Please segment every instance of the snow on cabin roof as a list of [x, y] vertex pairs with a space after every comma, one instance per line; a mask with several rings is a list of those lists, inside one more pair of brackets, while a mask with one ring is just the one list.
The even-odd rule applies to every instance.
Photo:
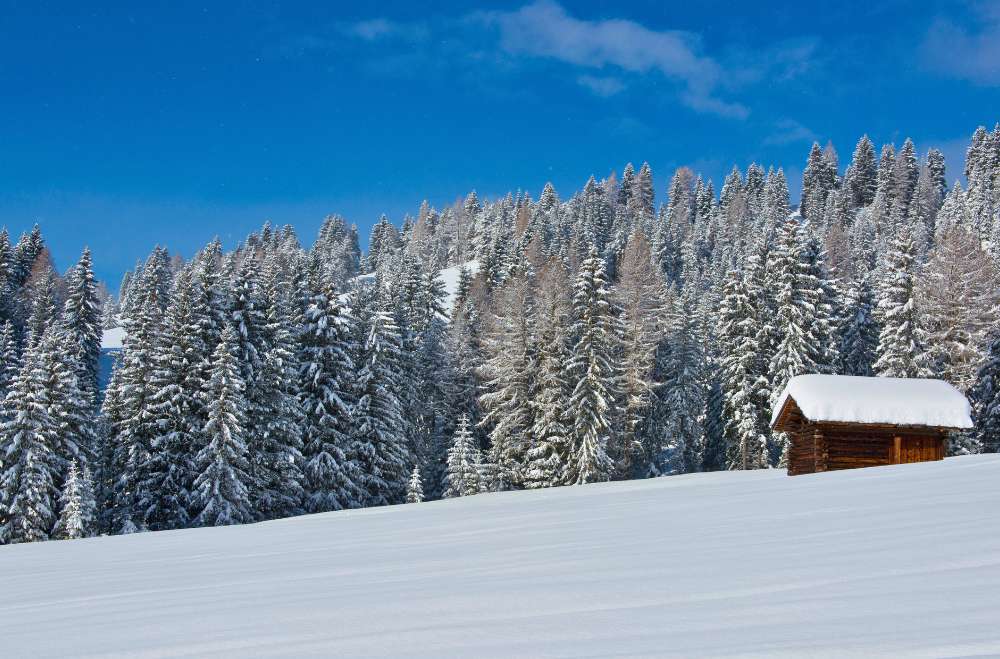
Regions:
[[865, 377], [810, 374], [797, 376], [791, 379], [772, 410], [771, 426], [776, 422], [787, 399], [791, 397], [808, 421], [925, 426], [955, 428], [971, 428], [970, 406], [966, 397], [953, 386], [943, 380]]

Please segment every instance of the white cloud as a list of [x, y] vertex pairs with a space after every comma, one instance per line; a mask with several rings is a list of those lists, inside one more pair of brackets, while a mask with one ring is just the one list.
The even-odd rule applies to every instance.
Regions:
[[624, 90], [625, 86], [621, 80], [613, 77], [601, 77], [585, 74], [578, 77], [577, 82], [598, 96], [607, 97], [615, 95]]
[[963, 27], [949, 19], [939, 19], [933, 23], [926, 35], [923, 45], [924, 62], [932, 69], [948, 76], [969, 80], [982, 85], [1000, 85], [1000, 3], [986, 3], [975, 5], [976, 26], [972, 28]]
[[700, 45], [698, 36], [688, 32], [653, 30], [633, 21], [621, 19], [583, 20], [569, 15], [562, 6], [550, 0], [538, 0], [517, 10], [508, 12], [485, 12], [479, 15], [485, 21], [499, 28], [501, 48], [512, 54], [551, 58], [578, 66], [596, 69], [611, 67], [634, 73], [657, 72], [684, 85], [681, 100], [693, 109], [743, 119], [748, 113], [747, 107], [723, 100], [715, 94], [723, 73], [719, 64], [712, 58], [699, 54]]
[[812, 130], [795, 120], [786, 118], [775, 121], [772, 133], [764, 138], [764, 144], [773, 145], [783, 145], [798, 142], [812, 142], [817, 140], [817, 136]]

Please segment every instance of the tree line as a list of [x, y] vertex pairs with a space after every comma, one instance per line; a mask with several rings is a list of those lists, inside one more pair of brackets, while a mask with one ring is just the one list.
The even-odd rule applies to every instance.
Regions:
[[[64, 276], [57, 273], [38, 226], [12, 245], [5, 230], [0, 237], [0, 541], [9, 543], [251, 522], [302, 514], [523, 488], [537, 488], [700, 471], [781, 467], [787, 438], [769, 430], [771, 408], [789, 378], [804, 373], [944, 378], [971, 397], [977, 428], [952, 438], [951, 454], [996, 451], [1000, 442], [1000, 336], [997, 313], [997, 261], [1000, 256], [1000, 127], [974, 132], [966, 157], [963, 184], [947, 185], [944, 157], [932, 148], [919, 160], [912, 141], [880, 149], [863, 136], [843, 173], [833, 146], [812, 145], [804, 171], [801, 204], [793, 213], [784, 172], [755, 165], [728, 174], [717, 196], [713, 183], [682, 167], [672, 175], [665, 202], [657, 206], [649, 164], [590, 181], [565, 201], [547, 184], [537, 201], [522, 192], [483, 202], [475, 193], [439, 211], [426, 203], [398, 227], [383, 216], [373, 228], [367, 252], [360, 250], [358, 230], [337, 216], [327, 217], [313, 245], [304, 248], [292, 227], [265, 226], [227, 253], [217, 239], [186, 261], [159, 247], [125, 276], [115, 298], [95, 281], [89, 250]], [[121, 326], [126, 338], [106, 384], [99, 370], [102, 329]]]

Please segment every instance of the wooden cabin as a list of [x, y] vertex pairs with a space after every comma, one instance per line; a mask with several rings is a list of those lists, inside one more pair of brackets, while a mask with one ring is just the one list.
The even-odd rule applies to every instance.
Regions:
[[771, 426], [774, 431], [788, 433], [790, 443], [788, 455], [788, 475], [795, 475], [834, 470], [939, 460], [945, 456], [950, 432], [972, 428], [970, 406], [965, 396], [946, 381], [928, 379], [874, 378], [830, 375], [803, 375], [792, 378], [774, 407]]

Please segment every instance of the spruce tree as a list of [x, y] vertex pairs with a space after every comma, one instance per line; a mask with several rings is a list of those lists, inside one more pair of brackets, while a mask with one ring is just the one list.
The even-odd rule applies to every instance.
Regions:
[[994, 333], [985, 358], [977, 374], [976, 382], [970, 392], [975, 424], [973, 436], [981, 452], [993, 453], [1000, 452], [1000, 334]]
[[67, 295], [63, 310], [62, 324], [67, 333], [68, 347], [76, 362], [80, 389], [92, 406], [96, 404], [98, 385], [98, 361], [100, 356], [102, 332], [102, 312], [97, 293], [90, 250], [85, 248], [79, 261], [71, 271], [67, 279]]
[[298, 401], [300, 363], [294, 334], [295, 328], [288, 297], [272, 263], [267, 274], [264, 296], [266, 306], [264, 327], [268, 349], [263, 356], [258, 384], [261, 404], [259, 411], [264, 421], [257, 426], [260, 437], [256, 438], [255, 488], [251, 498], [258, 519], [282, 518], [297, 514], [301, 511], [305, 494], [304, 483], [302, 445], [303, 412]]
[[243, 393], [243, 384], [238, 370], [239, 350], [238, 334], [232, 326], [227, 326], [223, 331], [220, 343], [213, 354], [211, 375], [207, 390], [208, 420], [203, 430], [207, 442], [196, 457], [197, 475], [192, 494], [192, 508], [198, 511], [193, 520], [196, 526], [219, 526], [251, 522], [254, 518], [250, 502], [247, 451], [244, 434], [246, 408]]
[[874, 363], [877, 357], [879, 329], [875, 316], [875, 297], [871, 282], [871, 277], [863, 263], [859, 272], [848, 288], [845, 298], [845, 320], [841, 338], [839, 371], [845, 375], [862, 376], [874, 376]]
[[722, 356], [721, 365], [721, 379], [728, 438], [727, 465], [729, 469], [744, 469], [765, 468], [768, 464], [768, 427], [760, 402], [766, 400], [768, 388], [758, 342], [760, 317], [758, 306], [759, 298], [754, 295], [747, 282], [750, 273], [743, 275], [733, 269], [727, 274], [719, 315], [719, 339]]
[[127, 329], [121, 364], [116, 370], [105, 406], [109, 421], [113, 453], [111, 473], [114, 480], [113, 513], [110, 522], [111, 532], [140, 531], [147, 529], [147, 514], [160, 494], [148, 488], [154, 463], [154, 446], [162, 432], [154, 408], [157, 389], [153, 376], [155, 351], [160, 339], [161, 315], [156, 289], [144, 283], [141, 291], [137, 292], [144, 300], [140, 308], [127, 319]]
[[704, 429], [702, 419], [707, 397], [705, 370], [705, 355], [696, 323], [693, 303], [685, 294], [675, 300], [668, 314], [667, 325], [668, 329], [667, 342], [670, 347], [661, 366], [665, 377], [664, 390], [667, 409], [667, 429], [669, 440], [667, 465], [672, 471], [686, 473], [698, 471], [701, 461], [702, 442]]
[[150, 412], [156, 420], [157, 434], [150, 448], [149, 462], [144, 471], [141, 489], [155, 494], [145, 514], [149, 528], [155, 530], [186, 527], [196, 510], [192, 510], [191, 492], [196, 475], [195, 458], [206, 442], [202, 431], [208, 419], [206, 393], [208, 371], [211, 364], [211, 355], [204, 343], [199, 322], [203, 315], [199, 308], [201, 297], [192, 268], [187, 267], [178, 274], [163, 323], [162, 336], [152, 355]]
[[524, 483], [527, 488], [540, 488], [564, 484], [570, 448], [570, 421], [565, 414], [571, 389], [564, 369], [569, 357], [569, 344], [567, 335], [570, 307], [566, 292], [566, 274], [561, 264], [555, 259], [546, 265], [541, 274], [535, 324], [537, 337], [537, 371], [536, 392], [531, 401], [533, 421], [530, 430], [530, 447], [525, 454]]
[[0, 484], [0, 542], [15, 543], [47, 540], [56, 520], [58, 489], [60, 467], [56, 453], [58, 423], [49, 413], [51, 398], [47, 385], [47, 372], [38, 347], [29, 349], [11, 390], [2, 405], [2, 418], [6, 419], [0, 427], [0, 435], [3, 439], [3, 463]]
[[408, 466], [412, 461], [407, 446], [402, 406], [397, 386], [397, 380], [401, 367], [400, 359], [401, 341], [398, 328], [389, 312], [379, 311], [374, 314], [364, 349], [363, 360], [358, 375], [358, 390], [360, 397], [354, 410], [354, 444], [365, 490], [364, 504], [372, 506], [401, 503], [405, 495]]
[[572, 422], [571, 434], [572, 440], [567, 477], [567, 482], [574, 484], [607, 481], [614, 468], [606, 450], [614, 428], [614, 413], [621, 396], [617, 385], [618, 369], [615, 363], [620, 334], [620, 319], [609, 290], [603, 261], [593, 247], [582, 266], [574, 287], [574, 334], [577, 338], [568, 367], [575, 383], [569, 400], [568, 415]]
[[0, 332], [0, 401], [5, 399], [12, 386], [20, 366], [20, 356], [13, 325], [9, 320], [4, 323], [3, 328]]
[[94, 535], [95, 513], [95, 503], [89, 469], [85, 468], [81, 473], [75, 460], [71, 463], [67, 479], [60, 497], [61, 512], [52, 536], [59, 539], [76, 539], [88, 537]]
[[341, 306], [337, 292], [332, 284], [325, 284], [311, 295], [304, 315], [301, 339], [301, 386], [300, 399], [305, 416], [303, 428], [303, 471], [306, 477], [306, 491], [305, 508], [307, 512], [322, 512], [360, 506], [365, 497], [351, 440], [351, 411], [355, 398], [354, 384], [355, 368], [351, 355], [352, 318]]
[[448, 498], [474, 495], [483, 491], [480, 473], [481, 455], [472, 437], [467, 418], [463, 416], [460, 420], [454, 436], [452, 445], [448, 452], [447, 467], [444, 488], [444, 497]]
[[424, 494], [421, 473], [418, 465], [414, 467], [407, 485], [406, 503], [420, 503], [424, 501]]
[[504, 489], [521, 484], [525, 452], [529, 447], [529, 433], [533, 420], [532, 416], [536, 367], [536, 358], [533, 351], [530, 322], [531, 312], [526, 283], [523, 279], [515, 279], [505, 285], [497, 294], [494, 301], [493, 325], [485, 334], [483, 345], [486, 356], [481, 370], [484, 391], [479, 400], [485, 415], [479, 424], [488, 430], [490, 439], [489, 462], [495, 466], [498, 483], [491, 484], [491, 489]]
[[877, 292], [877, 316], [881, 325], [878, 348], [878, 358], [873, 366], [878, 376], [910, 378], [927, 376], [926, 333], [920, 319], [916, 296], [917, 271], [915, 243], [904, 224], [893, 242], [885, 264], [885, 270]]

